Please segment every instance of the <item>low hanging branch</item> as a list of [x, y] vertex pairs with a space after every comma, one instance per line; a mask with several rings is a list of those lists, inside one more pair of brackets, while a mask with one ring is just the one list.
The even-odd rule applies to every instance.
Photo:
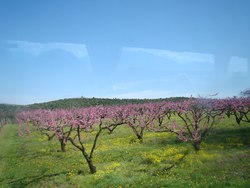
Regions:
[[47, 136], [48, 140], [49, 141], [53, 139], [55, 135], [55, 133], [52, 133], [50, 134], [51, 131], [47, 130], [40, 130], [41, 135], [43, 135]]

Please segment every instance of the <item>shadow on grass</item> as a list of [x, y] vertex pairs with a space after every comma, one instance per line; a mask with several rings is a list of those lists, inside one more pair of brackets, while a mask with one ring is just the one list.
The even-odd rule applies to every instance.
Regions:
[[214, 131], [216, 135], [221, 135], [221, 134], [225, 135], [224, 134], [226, 135], [237, 134], [241, 135], [245, 133], [248, 134], [250, 133], [250, 126], [246, 127], [242, 127], [238, 126], [237, 127], [225, 128], [215, 129]]
[[149, 138], [145, 139], [146, 140], [142, 143], [145, 145], [150, 145], [154, 144], [160, 146], [158, 147], [163, 147], [171, 145], [175, 146], [182, 145], [183, 145], [183, 141], [182, 141], [175, 137], [166, 138], [162, 137], [157, 137], [153, 138]]
[[250, 146], [250, 127], [244, 127], [240, 128], [238, 127], [236, 128], [230, 128], [232, 129], [227, 128], [215, 130], [204, 140], [205, 143], [215, 145], [224, 145], [228, 147], [233, 147], [237, 146], [248, 147]]
[[[9, 186], [17, 188], [21, 187], [19, 188], [25, 187], [33, 183], [35, 183], [39, 182], [39, 181], [44, 179], [53, 177], [64, 174], [66, 175], [68, 172], [69, 171], [65, 171], [61, 172], [52, 174], [46, 174], [31, 176], [15, 179], [10, 181], [6, 180], [7, 181], [6, 184], [11, 185]], [[3, 180], [2, 182], [4, 182]]]
[[152, 175], [154, 176], [158, 176], [160, 174], [165, 174], [170, 172], [172, 168], [173, 169], [175, 167], [177, 167], [181, 164], [185, 157], [187, 157], [187, 155], [191, 152], [188, 150], [184, 152], [183, 156], [176, 161], [174, 163], [167, 167], [162, 168], [158, 170], [154, 171]]

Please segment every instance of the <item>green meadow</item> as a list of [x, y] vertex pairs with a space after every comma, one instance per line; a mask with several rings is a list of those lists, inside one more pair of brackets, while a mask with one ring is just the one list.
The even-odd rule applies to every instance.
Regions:
[[[176, 136], [170, 133], [163, 133], [145, 132], [143, 144], [139, 142], [133, 133], [132, 129], [126, 126], [121, 126], [114, 130], [112, 134], [104, 131], [98, 141], [97, 147], [93, 157], [94, 164], [97, 168], [97, 173], [91, 175], [86, 162], [80, 151], [67, 142], [66, 153], [60, 152], [60, 144], [55, 138], [50, 141], [38, 132], [33, 132], [22, 137], [18, 136], [18, 129], [17, 125], [7, 125], [3, 127], [0, 133], [0, 187], [6, 188], [11, 187], [81, 187], [85, 188], [92, 187], [128, 188], [133, 187], [137, 188], [154, 187], [250, 187], [250, 128], [249, 124], [236, 125], [234, 119], [226, 119], [219, 125], [215, 126], [212, 132], [204, 141], [201, 146], [201, 150], [196, 152], [190, 144], [179, 141]], [[93, 133], [85, 134], [86, 145], [90, 148], [93, 141]]]

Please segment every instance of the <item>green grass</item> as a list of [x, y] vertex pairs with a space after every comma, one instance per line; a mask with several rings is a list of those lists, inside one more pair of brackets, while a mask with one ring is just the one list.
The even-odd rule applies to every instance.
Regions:
[[[17, 125], [8, 125], [3, 128], [0, 133], [0, 187], [102, 187], [192, 187], [250, 187], [250, 126], [246, 124], [239, 126], [233, 123], [235, 121], [226, 119], [202, 144], [200, 152], [195, 152], [190, 144], [178, 141], [175, 136], [169, 133], [159, 133], [145, 132], [144, 143], [139, 143], [135, 137], [131, 129], [127, 127], [118, 127], [112, 135], [105, 132], [101, 135], [94, 155], [94, 163], [97, 168], [97, 173], [93, 175], [89, 173], [88, 167], [81, 153], [68, 143], [66, 153], [60, 152], [60, 147], [59, 142], [55, 139], [51, 141], [47, 141], [45, 137], [36, 132], [26, 137], [17, 137]], [[86, 144], [90, 147], [91, 139], [87, 138]], [[78, 175], [79, 171], [84, 171], [84, 174]]]

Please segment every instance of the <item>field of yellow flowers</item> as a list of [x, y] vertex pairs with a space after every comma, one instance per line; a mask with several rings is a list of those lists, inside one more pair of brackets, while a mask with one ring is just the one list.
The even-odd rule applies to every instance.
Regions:
[[[85, 188], [98, 187], [122, 188], [129, 187], [206, 187], [250, 187], [250, 126], [247, 124], [235, 125], [228, 120], [224, 120], [202, 144], [201, 150], [196, 153], [190, 144], [181, 142], [172, 134], [168, 133], [160, 133], [146, 132], [143, 143], [138, 142], [131, 130], [126, 127], [120, 126], [112, 134], [106, 133], [102, 134], [97, 146], [93, 159], [97, 169], [97, 173], [93, 174], [89, 173], [88, 167], [81, 153], [69, 144], [65, 153], [61, 152], [59, 144], [55, 139], [49, 141], [38, 132], [34, 132], [29, 135], [19, 137], [17, 133], [17, 125], [7, 125], [0, 131], [0, 187], [81, 187]], [[87, 146], [91, 144], [91, 138], [86, 138], [86, 142]]]

